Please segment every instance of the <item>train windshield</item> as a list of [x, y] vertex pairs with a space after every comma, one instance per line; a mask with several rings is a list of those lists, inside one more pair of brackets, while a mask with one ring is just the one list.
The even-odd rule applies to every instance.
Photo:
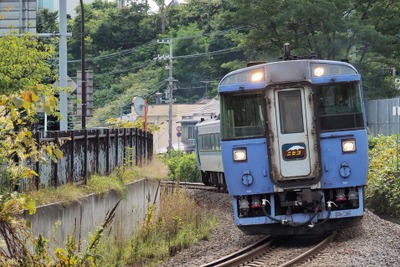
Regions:
[[359, 83], [345, 83], [341, 84], [320, 85], [316, 87], [317, 103], [318, 115], [320, 131], [331, 131], [351, 129], [364, 128], [364, 119], [362, 111], [362, 103], [360, 87]]
[[262, 92], [257, 93], [245, 94], [221, 94], [221, 124], [222, 140], [232, 139], [249, 138], [259, 137], [264, 135], [264, 128], [263, 97]]

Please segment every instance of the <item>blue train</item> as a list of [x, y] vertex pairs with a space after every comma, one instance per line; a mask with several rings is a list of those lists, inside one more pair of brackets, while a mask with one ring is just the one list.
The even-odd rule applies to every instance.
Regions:
[[219, 117], [215, 117], [208, 120], [203, 120], [195, 126], [195, 131], [196, 153], [196, 159], [198, 167], [201, 173], [202, 181], [205, 185], [214, 186], [218, 188], [225, 189], [227, 188], [223, 167], [222, 161], [221, 146], [220, 123]]
[[222, 79], [218, 87], [221, 104], [220, 111], [221, 148], [223, 168], [229, 193], [233, 200], [235, 224], [246, 234], [272, 234], [276, 235], [322, 233], [335, 229], [351, 226], [362, 218], [364, 211], [364, 189], [366, 182], [368, 163], [368, 139], [360, 73], [347, 62], [309, 59], [300, 59], [258, 64], [231, 72]]

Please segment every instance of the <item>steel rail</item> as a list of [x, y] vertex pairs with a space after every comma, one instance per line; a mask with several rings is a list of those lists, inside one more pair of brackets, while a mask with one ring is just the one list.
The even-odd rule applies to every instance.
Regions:
[[201, 266], [202, 267], [215, 267], [232, 266], [235, 264], [239, 264], [240, 262], [244, 262], [248, 259], [252, 258], [255, 255], [269, 247], [273, 241], [271, 236], [266, 236], [266, 237], [240, 250], [221, 258], [214, 261]]
[[336, 235], [338, 233], [334, 232], [328, 236], [322, 241], [318, 244], [309, 250], [300, 255], [293, 259], [279, 266], [280, 267], [287, 267], [292, 266], [301, 262], [311, 257], [312, 255], [317, 253], [328, 245], [333, 239]]

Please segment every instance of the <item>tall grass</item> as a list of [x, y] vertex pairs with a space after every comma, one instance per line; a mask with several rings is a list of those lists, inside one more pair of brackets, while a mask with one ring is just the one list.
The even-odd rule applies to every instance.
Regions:
[[[97, 259], [99, 266], [154, 266], [167, 259], [179, 251], [201, 240], [207, 239], [211, 231], [217, 226], [217, 217], [213, 212], [202, 208], [183, 190], [176, 189], [172, 192], [165, 190], [161, 192], [159, 210], [150, 202], [145, 219], [139, 231], [134, 236], [110, 236], [106, 239], [102, 239], [95, 253], [102, 256]], [[88, 184], [79, 186], [73, 185], [64, 185], [57, 188], [47, 188], [29, 193], [39, 205], [57, 202], [70, 203], [90, 193], [102, 194], [112, 190], [118, 191], [121, 195], [125, 194], [125, 184], [143, 178], [160, 180], [168, 176], [168, 168], [156, 156], [150, 164], [141, 166], [125, 166], [118, 168], [109, 176], [94, 175], [88, 180]]]
[[168, 170], [160, 160], [155, 156], [149, 164], [141, 166], [130, 166], [128, 165], [119, 167], [113, 171], [110, 175], [106, 176], [97, 175], [93, 175], [88, 179], [88, 183], [85, 185], [78, 185], [66, 184], [56, 188], [49, 187], [47, 188], [43, 188], [37, 191], [28, 192], [35, 200], [38, 206], [39, 205], [62, 202], [65, 206], [75, 201], [79, 201], [80, 198], [88, 194], [94, 193], [99, 194], [107, 192], [110, 190], [116, 190], [122, 197], [125, 193], [125, 185], [136, 180], [139, 180], [144, 178], [152, 180], [160, 180], [168, 176]]
[[105, 266], [154, 266], [174, 255], [179, 251], [199, 241], [208, 239], [210, 233], [217, 225], [217, 215], [211, 211], [202, 208], [192, 199], [188, 195], [186, 191], [180, 190], [174, 192], [170, 192], [163, 190], [161, 195], [159, 215], [157, 216], [153, 205], [149, 208], [144, 222], [139, 232], [134, 237], [116, 239], [112, 242], [108, 242], [104, 248], [104, 258], [106, 258]]

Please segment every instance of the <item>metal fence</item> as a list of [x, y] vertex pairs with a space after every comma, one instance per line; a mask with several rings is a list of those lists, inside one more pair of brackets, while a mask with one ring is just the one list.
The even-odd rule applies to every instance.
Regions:
[[124, 164], [139, 165], [148, 163], [152, 159], [153, 153], [153, 137], [150, 133], [134, 128], [125, 128], [121, 129], [102, 129], [71, 131], [67, 131], [41, 132], [36, 132], [35, 134], [38, 145], [46, 142], [63, 142], [61, 149], [64, 158], [54, 162], [48, 159], [48, 163], [36, 162], [35, 170], [40, 175], [24, 187], [33, 186], [37, 188], [51, 186], [56, 187], [68, 183], [74, 184], [79, 183], [86, 183], [89, 176], [95, 174], [106, 175], [119, 166]]
[[400, 98], [392, 98], [394, 99], [366, 100], [366, 106], [367, 124], [369, 128], [370, 132], [373, 136], [380, 135], [390, 135], [399, 133], [399, 121], [400, 117], [398, 116], [400, 108]]

